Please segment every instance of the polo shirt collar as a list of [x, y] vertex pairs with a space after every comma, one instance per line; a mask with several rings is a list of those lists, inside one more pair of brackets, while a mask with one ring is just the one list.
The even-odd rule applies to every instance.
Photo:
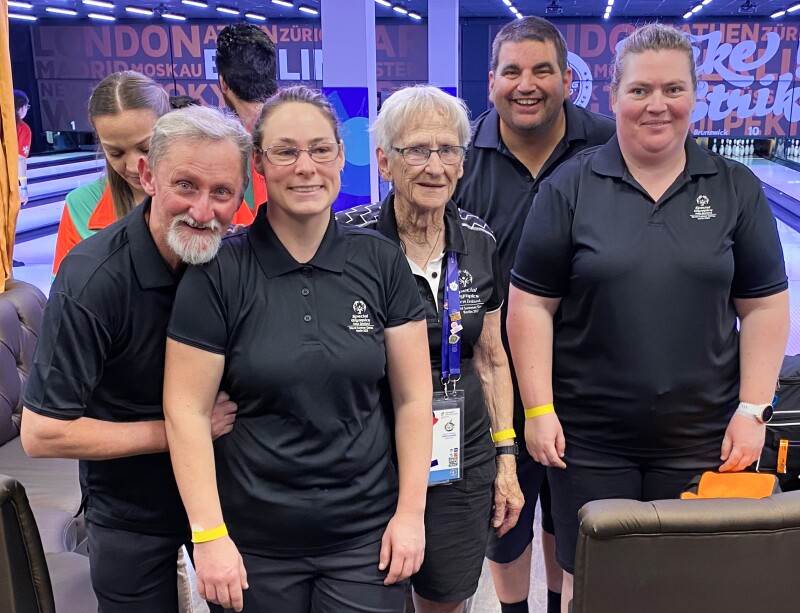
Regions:
[[500, 119], [495, 107], [492, 107], [489, 111], [486, 117], [480, 124], [473, 138], [473, 143], [474, 147], [482, 148], [499, 149], [501, 142], [499, 127], [499, 123]]
[[[621, 178], [627, 173], [627, 168], [619, 146], [618, 136], [615, 134], [606, 144], [599, 147], [592, 160], [592, 171], [600, 175]], [[690, 176], [707, 175], [712, 175], [718, 172], [717, 168], [710, 154], [696, 143], [688, 133], [685, 142], [686, 159], [685, 170]]]
[[259, 207], [255, 220], [248, 230], [248, 237], [259, 265], [268, 278], [276, 277], [308, 266], [337, 273], [343, 272], [346, 255], [346, 242], [344, 238], [343, 231], [335, 221], [332, 213], [322, 241], [317, 251], [311, 260], [306, 264], [297, 262], [289, 253], [280, 241], [271, 226], [266, 216], [267, 204]]
[[133, 268], [139, 283], [143, 289], [149, 289], [172, 286], [177, 284], [179, 280], [179, 275], [174, 275], [158, 250], [148, 225], [146, 216], [151, 206], [151, 198], [147, 197], [141, 204], [133, 209], [125, 219], [127, 226], [127, 235]]
[[[466, 240], [460, 218], [458, 207], [451, 198], [445, 206], [444, 218], [445, 230], [445, 251], [453, 251], [460, 254], [467, 254]], [[394, 204], [394, 194], [392, 190], [381, 203], [381, 211], [375, 228], [379, 233], [395, 242], [398, 246], [401, 244], [397, 226]]]
[[[473, 139], [473, 145], [478, 148], [489, 148], [501, 151], [508, 151], [501, 138], [499, 126], [500, 118], [494, 106], [488, 113], [478, 128]], [[566, 122], [565, 135], [561, 142], [587, 141], [586, 129], [580, 114], [571, 101], [567, 99], [564, 103], [564, 107]]]

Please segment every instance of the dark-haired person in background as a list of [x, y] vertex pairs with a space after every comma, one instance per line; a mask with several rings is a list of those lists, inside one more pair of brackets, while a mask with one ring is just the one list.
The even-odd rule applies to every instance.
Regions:
[[[464, 174], [458, 184], [453, 198], [461, 208], [481, 217], [492, 229], [497, 241], [504, 292], [508, 296], [509, 277], [525, 219], [534, 197], [543, 181], [563, 162], [586, 148], [603, 144], [614, 134], [614, 121], [572, 105], [570, 99], [571, 71], [568, 66], [566, 42], [554, 25], [537, 16], [513, 21], [502, 28], [493, 42], [489, 88], [494, 107], [480, 116], [474, 124], [474, 137], [464, 164]], [[520, 444], [517, 467], [519, 482], [525, 497], [525, 505], [516, 526], [501, 538], [491, 535], [487, 553], [496, 591], [504, 613], [527, 613], [533, 534], [534, 510], [541, 491], [542, 519], [542, 539], [548, 586], [548, 612], [559, 611], [561, 575], [555, 560], [554, 532], [544, 467], [530, 458], [525, 445]], [[515, 380], [514, 389], [514, 425], [517, 436], [522, 438], [524, 429], [523, 407]], [[502, 335], [504, 345], [509, 349], [505, 326], [507, 307], [504, 303]]]
[[[254, 25], [248, 24], [233, 24], [227, 26], [221, 31], [217, 41], [216, 64], [220, 89], [227, 106], [237, 115], [244, 126], [250, 132], [260, 115], [263, 104], [277, 89], [276, 70], [276, 54], [275, 47], [265, 31]], [[234, 223], [248, 225], [253, 221], [257, 208], [267, 200], [267, 191], [264, 177], [256, 171], [251, 160], [249, 174], [250, 182], [245, 192], [243, 205], [234, 217]]]
[[26, 204], [28, 200], [27, 177], [27, 159], [30, 153], [31, 139], [31, 129], [24, 120], [30, 106], [29, 99], [27, 95], [21, 90], [13, 90], [16, 127], [17, 134], [18, 148], [18, 173], [20, 189], [20, 200], [22, 205]]

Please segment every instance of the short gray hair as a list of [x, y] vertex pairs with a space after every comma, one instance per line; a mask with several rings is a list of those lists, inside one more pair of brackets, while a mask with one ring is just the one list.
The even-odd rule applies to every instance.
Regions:
[[200, 106], [191, 106], [173, 111], [159, 118], [155, 125], [150, 143], [148, 162], [152, 170], [167, 155], [172, 144], [183, 141], [209, 141], [216, 142], [227, 141], [234, 145], [240, 154], [240, 164], [243, 177], [243, 191], [247, 186], [249, 174], [249, 162], [252, 148], [250, 135], [235, 115], [212, 107]]
[[656, 23], [652, 23], [640, 27], [630, 34], [622, 43], [614, 60], [612, 71], [611, 92], [615, 97], [618, 92], [626, 58], [631, 54], [639, 54], [648, 51], [675, 50], [681, 52], [686, 56], [691, 77], [692, 87], [696, 92], [697, 84], [697, 77], [694, 56], [694, 51], [688, 36], [674, 27]]
[[458, 136], [459, 145], [468, 147], [471, 135], [468, 110], [464, 101], [448, 94], [436, 87], [428, 85], [414, 85], [396, 90], [382, 105], [381, 110], [372, 128], [377, 145], [388, 155], [392, 152], [392, 147], [401, 133], [416, 119], [430, 117], [437, 113], [442, 113]]

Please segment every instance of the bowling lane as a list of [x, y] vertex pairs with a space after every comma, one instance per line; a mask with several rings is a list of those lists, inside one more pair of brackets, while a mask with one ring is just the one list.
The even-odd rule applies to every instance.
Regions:
[[798, 201], [798, 207], [800, 207], [800, 172], [793, 169], [760, 157], [752, 157], [738, 160], [749, 167], [753, 172], [761, 181], [790, 196]]
[[25, 264], [21, 266], [14, 266], [13, 271], [14, 278], [30, 283], [38, 287], [47, 297], [50, 291], [52, 267], [56, 241], [56, 233], [39, 238], [15, 244], [14, 260]]

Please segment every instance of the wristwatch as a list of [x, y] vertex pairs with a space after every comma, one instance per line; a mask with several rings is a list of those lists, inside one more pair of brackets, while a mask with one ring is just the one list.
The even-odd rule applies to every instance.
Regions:
[[740, 402], [736, 411], [739, 414], [753, 417], [760, 423], [764, 424], [768, 423], [772, 419], [774, 412], [772, 404], [768, 403], [760, 404], [756, 404], [744, 402]]
[[518, 447], [516, 439], [512, 445], [508, 445], [496, 447], [495, 446], [496, 456], [505, 455], [512, 455], [517, 458], [518, 454]]

